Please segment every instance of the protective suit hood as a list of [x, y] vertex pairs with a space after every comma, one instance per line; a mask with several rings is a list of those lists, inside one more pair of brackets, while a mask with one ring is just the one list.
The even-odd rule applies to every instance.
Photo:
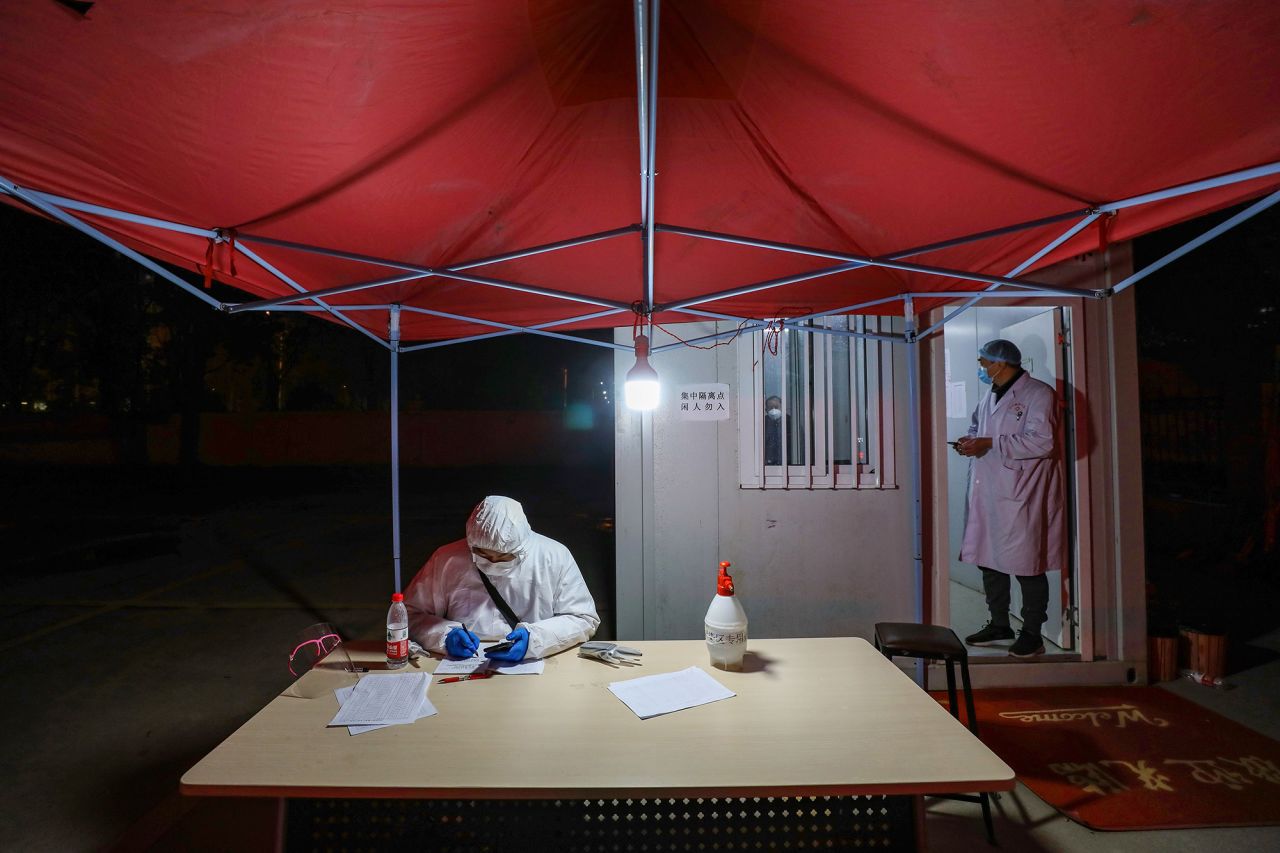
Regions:
[[510, 498], [502, 496], [488, 496], [476, 506], [466, 524], [466, 537], [469, 547], [522, 555], [526, 544], [532, 535], [532, 531], [520, 503]]

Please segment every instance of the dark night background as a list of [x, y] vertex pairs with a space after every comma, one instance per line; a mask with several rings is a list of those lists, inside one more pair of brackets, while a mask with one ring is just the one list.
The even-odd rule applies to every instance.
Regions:
[[[1242, 669], [1263, 652], [1245, 641], [1279, 624], [1280, 578], [1277, 536], [1280, 514], [1280, 209], [1273, 207], [1136, 284], [1142, 406], [1146, 541], [1150, 631], [1169, 633], [1184, 625], [1228, 634], [1230, 669]], [[1240, 210], [1234, 208], [1157, 232], [1134, 243], [1135, 269], [1142, 268]]]
[[[200, 413], [364, 412], [381, 419], [388, 406], [388, 354], [345, 327], [297, 314], [223, 316], [112, 251], [64, 227], [2, 205], [4, 310], [0, 315], [0, 440], [9, 508], [0, 523], [0, 540], [15, 571], [48, 571], [130, 557], [130, 549], [162, 548], [172, 529], [158, 530], [148, 514], [162, 503], [168, 520], [265, 491], [278, 495], [386, 479], [385, 466], [256, 470], [202, 466], [198, 457]], [[1241, 623], [1271, 618], [1260, 604], [1274, 600], [1277, 496], [1277, 378], [1280, 373], [1280, 253], [1276, 234], [1280, 214], [1274, 207], [1137, 285], [1148, 564], [1154, 630], [1195, 622], [1246, 634]], [[554, 412], [580, 454], [573, 459], [575, 489], [586, 492], [598, 526], [608, 531], [612, 512], [612, 359], [609, 350], [526, 336], [515, 336], [402, 356], [401, 411]], [[1229, 210], [1159, 232], [1135, 242], [1135, 266], [1139, 269], [1236, 211]], [[91, 438], [107, 449], [108, 464], [24, 464], [24, 447], [63, 441], [68, 451]], [[148, 457], [147, 428], [174, 423], [178, 440], [176, 464], [158, 465]], [[545, 472], [557, 471], [566, 459], [538, 458]], [[454, 483], [475, 480], [454, 469]]]

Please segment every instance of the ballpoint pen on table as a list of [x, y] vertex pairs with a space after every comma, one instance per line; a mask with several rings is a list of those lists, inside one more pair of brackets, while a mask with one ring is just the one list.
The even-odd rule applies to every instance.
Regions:
[[483, 672], [477, 672], [461, 675], [442, 678], [438, 683], [440, 684], [457, 682], [469, 680], [486, 679], [496, 675], [491, 671], [485, 671]]

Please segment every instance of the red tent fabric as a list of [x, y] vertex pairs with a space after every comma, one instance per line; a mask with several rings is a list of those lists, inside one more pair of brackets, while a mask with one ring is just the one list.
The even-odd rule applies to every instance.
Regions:
[[[391, 275], [397, 271], [249, 241], [256, 235], [435, 268], [638, 223], [642, 216], [634, 10], [625, 0], [435, 0], [429, 3], [272, 0], [163, 3], [122, 0], [96, 3], [85, 17], [49, 0], [0, 6], [6, 45], [0, 63], [0, 176], [25, 188], [201, 228], [236, 229], [243, 242], [309, 291]], [[666, 0], [660, 6], [655, 220], [662, 224], [875, 256], [1075, 210], [1280, 160], [1280, 4], [1263, 0], [1201, 2], [950, 0]], [[660, 232], [655, 243], [656, 304], [834, 265], [831, 260]], [[643, 298], [643, 241], [640, 232], [477, 269], [473, 273], [627, 304]], [[865, 268], [710, 303], [711, 311], [754, 317], [807, 314], [903, 292], [982, 289], [981, 283], [877, 268]], [[333, 297], [333, 305], [400, 303], [525, 326], [588, 313], [596, 307], [440, 278]], [[1040, 261], [1041, 265], [1273, 191], [1280, 179], [1275, 175], [1106, 215]], [[913, 257], [913, 262], [1002, 276], [1070, 226], [1070, 220]], [[143, 252], [196, 271], [207, 263], [207, 239], [88, 214], [85, 220]], [[222, 244], [211, 256], [217, 277], [260, 297], [291, 292], [280, 280]], [[413, 314], [404, 316], [405, 340], [447, 338], [490, 331], [474, 323]], [[352, 315], [385, 338], [386, 313]], [[630, 325], [626, 312], [577, 325]]]

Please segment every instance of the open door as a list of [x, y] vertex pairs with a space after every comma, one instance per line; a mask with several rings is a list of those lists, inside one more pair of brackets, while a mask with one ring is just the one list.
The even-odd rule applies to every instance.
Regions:
[[[1034, 377], [1056, 389], [1060, 400], [1059, 433], [1068, 524], [1074, 524], [1074, 465], [1068, 463], [1074, 456], [1069, 389], [1071, 385], [1069, 350], [1070, 309], [1058, 307], [1001, 306], [974, 308], [947, 323], [944, 329], [946, 414], [946, 432], [949, 439], [963, 435], [969, 426], [972, 411], [987, 388], [977, 381], [977, 349], [986, 341], [999, 337], [1014, 341], [1024, 356], [1023, 368]], [[947, 505], [949, 548], [946, 593], [950, 625], [962, 636], [979, 628], [988, 617], [978, 567], [960, 561], [958, 555], [965, 524], [969, 470], [968, 459], [947, 452]], [[1048, 619], [1042, 630], [1051, 654], [1077, 649], [1077, 579], [1073, 570], [1076, 558], [1076, 530], [1069, 527], [1067, 567], [1049, 574], [1050, 597]], [[1011, 615], [1017, 628], [1021, 605], [1020, 584], [1011, 584]], [[971, 648], [972, 657], [1007, 655], [1004, 646]]]
[[[1065, 374], [1067, 366], [1062, 308], [1054, 308], [1017, 322], [1001, 327], [997, 336], [1014, 342], [1023, 355], [1023, 369], [1034, 378], [1044, 382], [1057, 391], [1059, 402], [1059, 457], [1064, 460], [1072, 458], [1066, 451], [1070, 425], [1067, 421], [1067, 395], [1069, 386]], [[1074, 559], [1072, 537], [1068, 536], [1067, 564], [1062, 571], [1049, 572], [1049, 591], [1048, 620], [1043, 628], [1043, 635], [1064, 650], [1074, 649], [1075, 633], [1072, 617], [1072, 580], [1071, 565]], [[1064, 497], [1064, 509], [1072, 506], [1070, 466], [1063, 464], [1063, 477], [1067, 493]], [[1013, 583], [1011, 613], [1016, 616], [1021, 610], [1021, 592], [1019, 584]]]

